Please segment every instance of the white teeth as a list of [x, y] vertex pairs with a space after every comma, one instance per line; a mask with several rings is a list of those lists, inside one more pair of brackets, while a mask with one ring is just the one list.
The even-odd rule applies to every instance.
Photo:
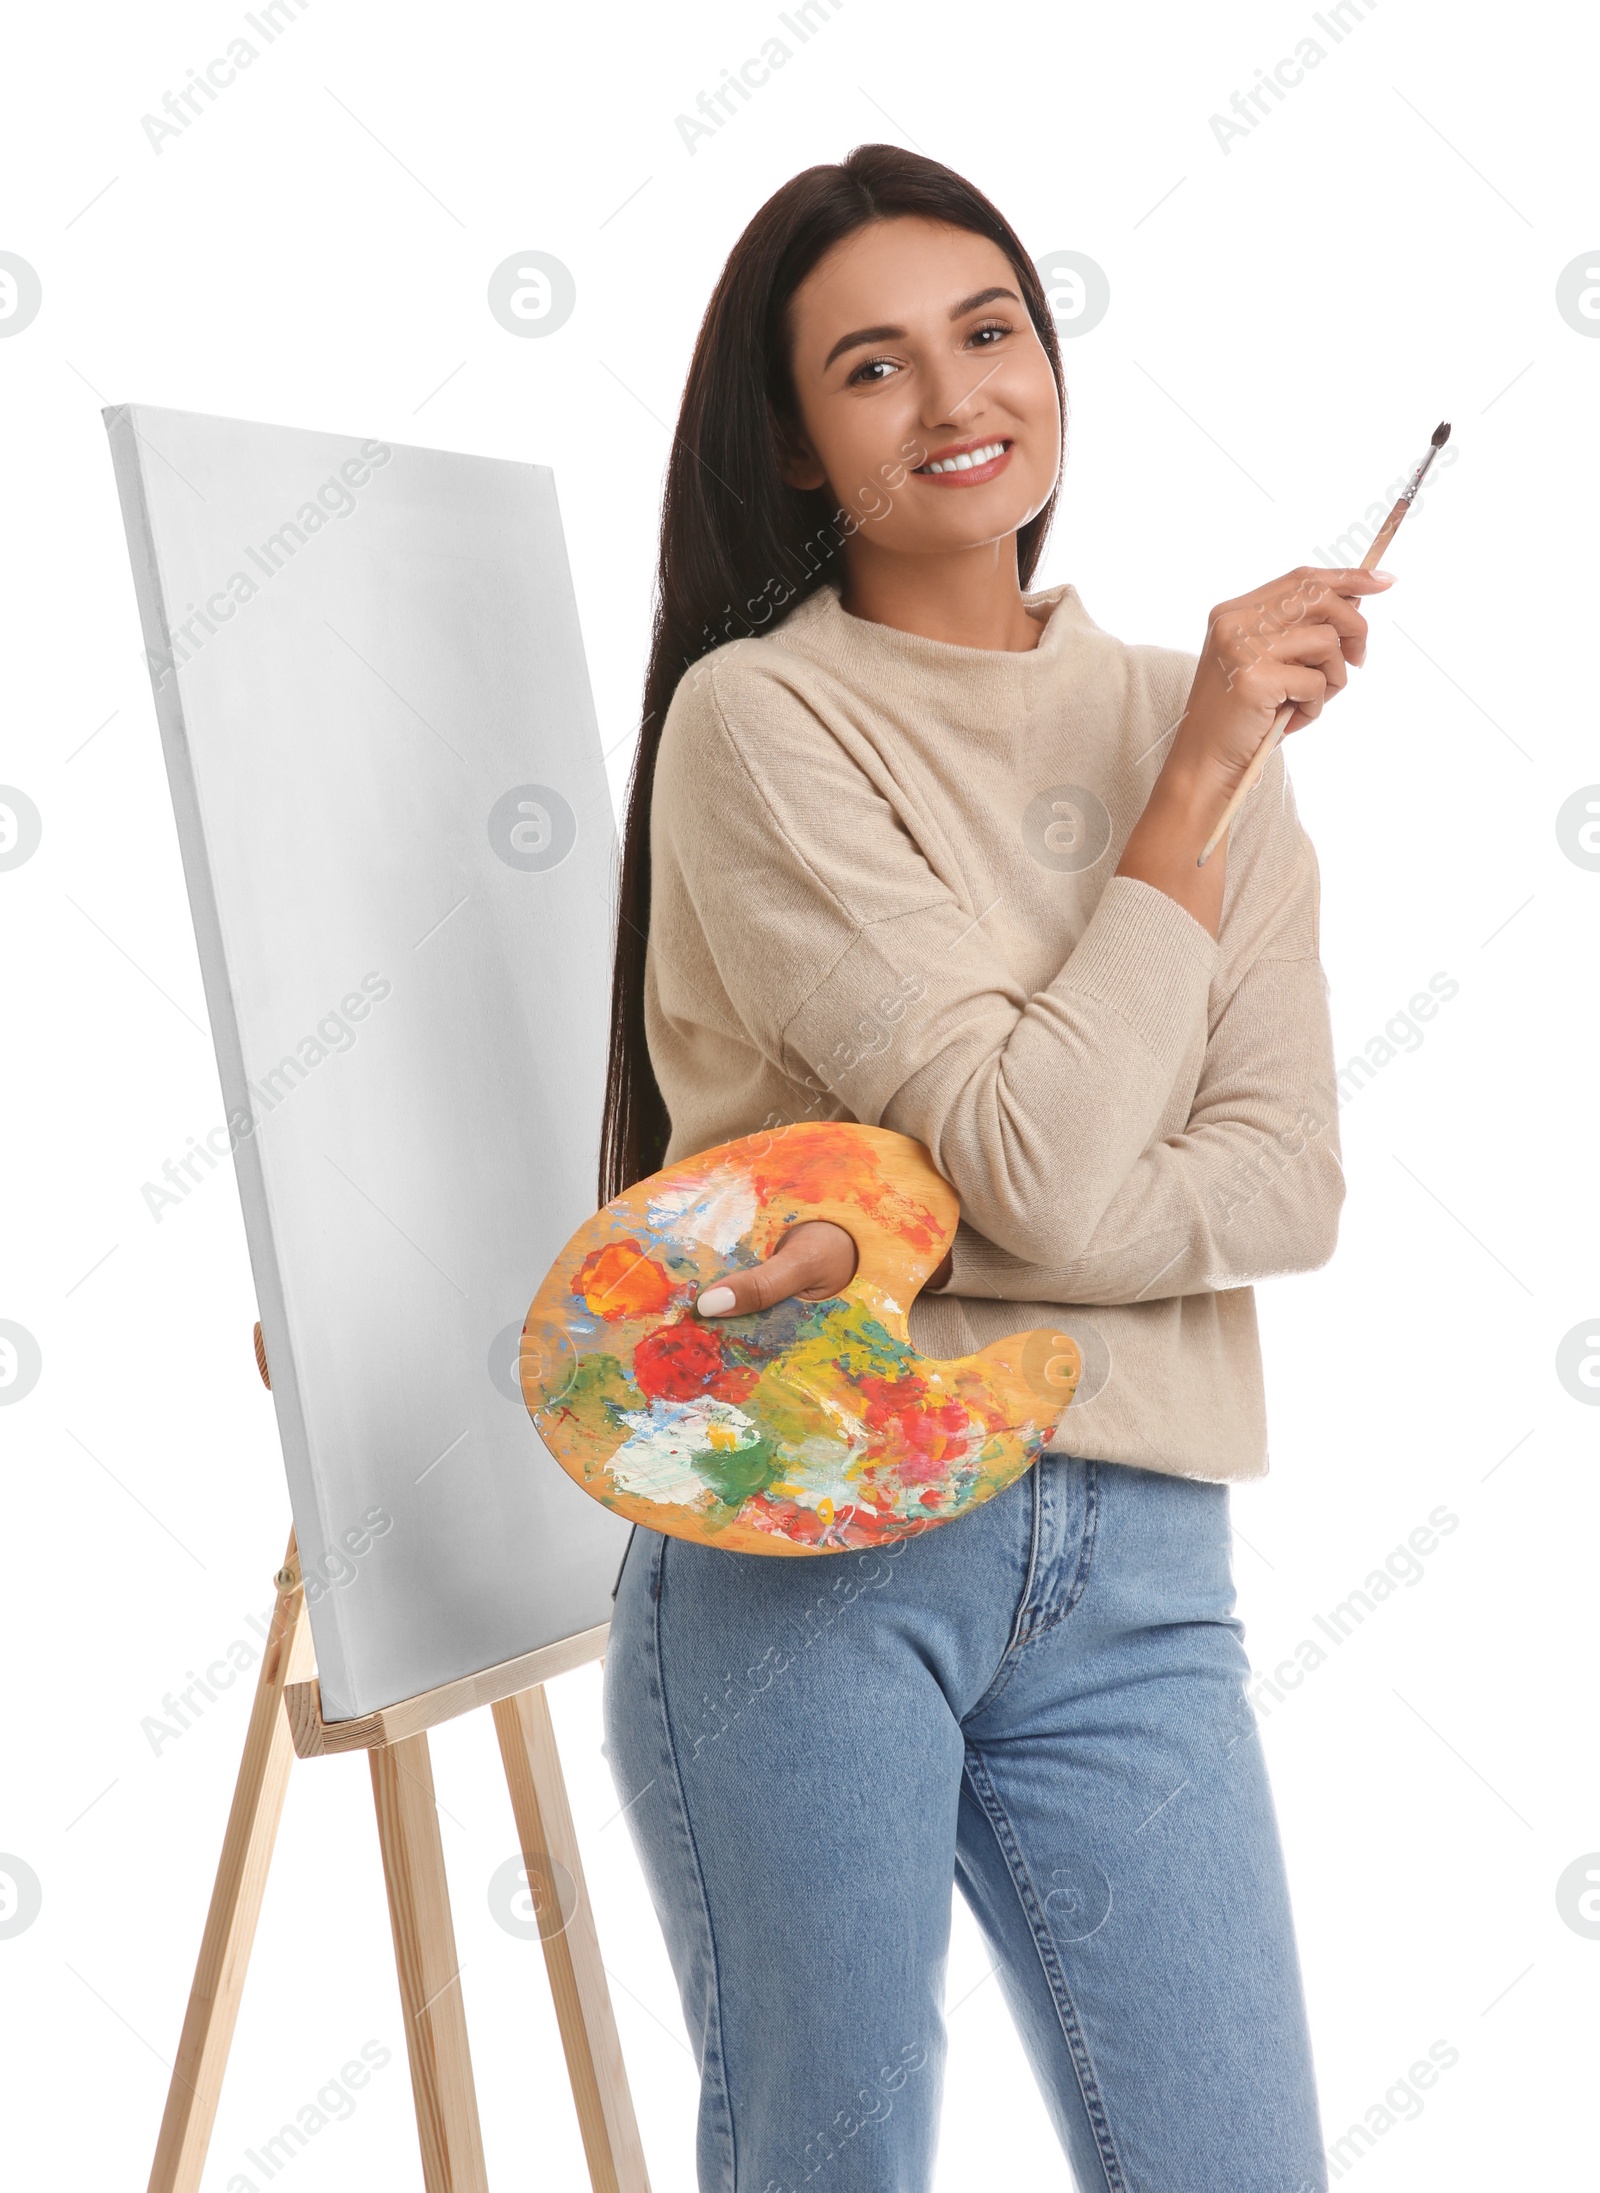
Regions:
[[1004, 452], [1006, 445], [1003, 441], [998, 441], [948, 459], [928, 463], [921, 469], [928, 473], [942, 473], [970, 469], [993, 460]]

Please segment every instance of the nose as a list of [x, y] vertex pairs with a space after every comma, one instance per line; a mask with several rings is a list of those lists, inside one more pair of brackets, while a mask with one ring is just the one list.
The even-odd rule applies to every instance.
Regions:
[[930, 367], [926, 385], [926, 399], [920, 421], [924, 432], [933, 435], [953, 427], [963, 434], [971, 434], [982, 417], [984, 389], [996, 367], [952, 355]]

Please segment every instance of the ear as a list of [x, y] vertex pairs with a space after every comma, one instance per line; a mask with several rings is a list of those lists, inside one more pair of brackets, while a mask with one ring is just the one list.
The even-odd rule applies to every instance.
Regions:
[[801, 490], [811, 490], [826, 486], [826, 475], [813, 450], [798, 429], [787, 426], [769, 402], [768, 415], [781, 476], [789, 487]]

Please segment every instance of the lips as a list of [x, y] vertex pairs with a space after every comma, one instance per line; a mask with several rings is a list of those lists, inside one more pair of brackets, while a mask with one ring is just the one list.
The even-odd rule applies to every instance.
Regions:
[[1008, 462], [1013, 445], [1009, 437], [992, 436], [951, 445], [933, 453], [912, 475], [940, 486], [978, 484], [996, 476]]

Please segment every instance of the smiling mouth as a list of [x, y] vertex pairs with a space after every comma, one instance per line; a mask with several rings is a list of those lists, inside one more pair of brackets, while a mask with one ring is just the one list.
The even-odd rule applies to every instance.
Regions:
[[992, 477], [1006, 459], [1013, 445], [1009, 437], [997, 437], [986, 441], [960, 445], [942, 452], [915, 469], [914, 476], [943, 480], [969, 479], [974, 475], [984, 478]]

